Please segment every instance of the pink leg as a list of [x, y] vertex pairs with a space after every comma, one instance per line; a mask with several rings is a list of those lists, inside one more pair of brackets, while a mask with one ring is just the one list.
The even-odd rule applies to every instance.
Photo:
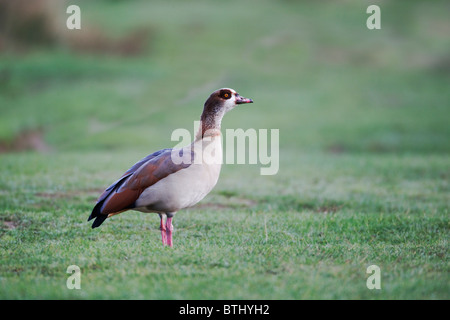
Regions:
[[173, 247], [172, 234], [173, 228], [172, 221], [172, 217], [168, 218], [167, 217], [166, 225], [167, 245], [170, 245], [168, 246]]
[[163, 246], [167, 245], [167, 241], [166, 228], [164, 222], [163, 215], [160, 215], [160, 227], [162, 240]]

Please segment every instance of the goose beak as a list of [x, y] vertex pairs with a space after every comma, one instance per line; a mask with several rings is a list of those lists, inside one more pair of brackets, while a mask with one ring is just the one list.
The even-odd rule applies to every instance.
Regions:
[[235, 97], [236, 97], [235, 99], [235, 103], [238, 104], [253, 103], [253, 100], [248, 98], [243, 97], [238, 94], [236, 94]]

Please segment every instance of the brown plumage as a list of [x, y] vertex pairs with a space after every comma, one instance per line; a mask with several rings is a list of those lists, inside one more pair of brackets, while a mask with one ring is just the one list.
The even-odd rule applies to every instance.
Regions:
[[[220, 126], [223, 115], [238, 104], [249, 103], [254, 101], [239, 96], [233, 89], [223, 88], [212, 93], [205, 103], [201, 118], [202, 124], [195, 140], [189, 146], [179, 149], [164, 149], [151, 154], [138, 162], [125, 172], [123, 176], [107, 188], [100, 196], [88, 220], [95, 219], [91, 228], [99, 227], [108, 217], [131, 209], [144, 212], [154, 212], [160, 215], [160, 226], [163, 244], [172, 246], [172, 218], [178, 210], [194, 205], [210, 192], [217, 182], [219, 176], [222, 157], [222, 151], [220, 135]], [[195, 161], [211, 155], [202, 153], [207, 150], [213, 151], [215, 160], [210, 163], [206, 161]], [[173, 161], [173, 155], [179, 156], [191, 161], [179, 163]], [[168, 217], [165, 224], [163, 218]]]

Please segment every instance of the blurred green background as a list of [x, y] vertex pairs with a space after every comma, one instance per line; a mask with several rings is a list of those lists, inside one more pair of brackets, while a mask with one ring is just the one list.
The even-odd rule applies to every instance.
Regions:
[[[450, 5], [448, 1], [201, 1], [98, 0], [94, 1], [0, 0], [0, 298], [14, 298], [271, 299], [449, 299], [448, 229], [450, 128]], [[176, 214], [173, 251], [161, 247], [158, 216], [131, 212], [111, 218], [100, 228], [92, 230], [86, 220], [100, 192], [139, 159], [156, 150], [177, 144], [169, 139], [174, 128], [193, 130], [193, 121], [199, 119], [205, 100], [214, 89], [229, 86], [256, 103], [236, 108], [223, 119], [222, 128], [280, 129], [280, 170], [276, 176], [259, 176], [259, 165], [224, 165], [217, 187], [197, 206]], [[67, 265], [77, 264], [82, 269], [82, 290], [68, 290], [65, 285]], [[365, 269], [373, 263], [382, 269], [382, 290], [367, 290]], [[67, 5], [78, 4], [81, 9], [81, 30], [66, 29]], [[381, 30], [368, 30], [366, 8], [373, 3], [381, 7]]]
[[[382, 8], [382, 30], [366, 29], [366, 9], [371, 1], [231, 1], [106, 1], [69, 1], [81, 7], [82, 29], [69, 31], [65, 26], [67, 1], [36, 1], [41, 4], [13, 11], [14, 16], [2, 20], [3, 35], [0, 60], [0, 140], [4, 148], [14, 149], [13, 143], [22, 133], [31, 132], [43, 139], [42, 144], [55, 151], [146, 148], [150, 151], [171, 145], [170, 134], [175, 127], [192, 128], [191, 122], [199, 118], [204, 101], [211, 91], [221, 87], [231, 87], [255, 100], [255, 104], [227, 115], [223, 128], [280, 128], [281, 148], [338, 152], [374, 152], [447, 153], [450, 149], [449, 129], [450, 101], [450, 26], [447, 1], [434, 1], [432, 5], [422, 1], [375, 1]], [[31, 11], [30, 18], [19, 18], [22, 11]]]

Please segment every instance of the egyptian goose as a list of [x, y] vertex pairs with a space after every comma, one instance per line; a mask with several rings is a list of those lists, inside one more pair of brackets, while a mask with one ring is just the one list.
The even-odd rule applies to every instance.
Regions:
[[165, 149], [154, 152], [136, 163], [101, 194], [87, 221], [95, 218], [91, 228], [99, 227], [107, 218], [128, 210], [157, 213], [160, 217], [160, 228], [163, 245], [173, 246], [172, 235], [173, 228], [172, 220], [176, 212], [181, 209], [193, 206], [205, 197], [217, 183], [220, 172], [222, 160], [222, 151], [220, 125], [224, 114], [239, 104], [252, 103], [252, 100], [240, 96], [234, 89], [223, 88], [213, 92], [205, 102], [199, 129], [194, 141], [188, 146], [181, 148]]

